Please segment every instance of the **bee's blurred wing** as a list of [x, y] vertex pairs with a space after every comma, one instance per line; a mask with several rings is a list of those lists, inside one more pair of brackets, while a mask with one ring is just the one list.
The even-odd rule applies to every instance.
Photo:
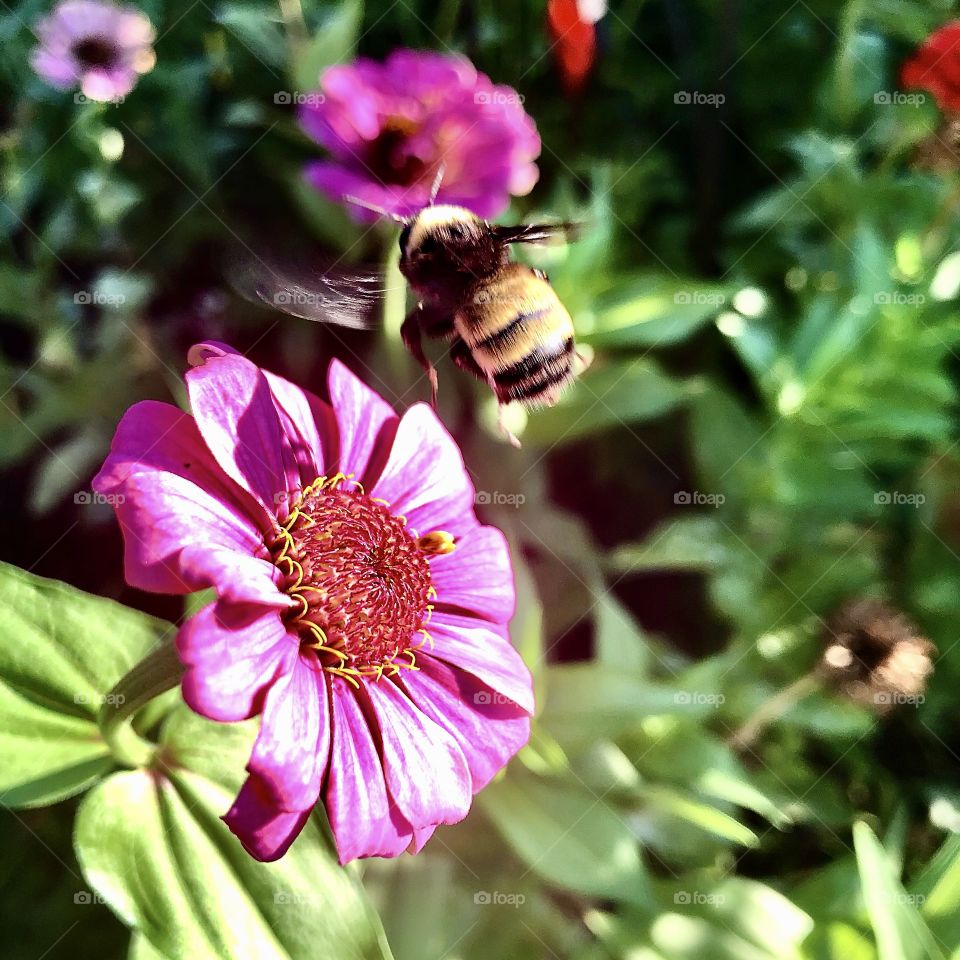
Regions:
[[245, 298], [291, 315], [316, 322], [329, 323], [355, 329], [371, 329], [377, 326], [379, 316], [376, 308], [387, 290], [382, 273], [375, 268], [365, 269], [341, 268], [332, 261], [316, 263], [264, 253], [243, 251], [232, 255], [227, 263], [227, 275], [233, 287]]
[[568, 243], [576, 241], [584, 230], [584, 224], [577, 222], [560, 222], [545, 224], [523, 224], [492, 227], [494, 234], [498, 239], [507, 244], [518, 243], [544, 243], [553, 240], [561, 240]]

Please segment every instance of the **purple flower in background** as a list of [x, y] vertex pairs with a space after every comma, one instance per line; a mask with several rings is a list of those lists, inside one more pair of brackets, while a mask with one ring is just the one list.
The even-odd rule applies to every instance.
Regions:
[[[413, 214], [429, 202], [431, 186], [442, 167], [438, 202], [463, 206], [490, 220], [506, 209], [510, 195], [526, 195], [535, 184], [539, 173], [534, 161], [542, 148], [535, 123], [522, 107], [522, 97], [509, 87], [496, 85], [462, 56], [396, 50], [382, 63], [362, 58], [351, 64], [331, 67], [321, 77], [322, 96], [300, 109], [300, 122], [307, 133], [330, 152], [331, 159], [310, 163], [305, 174], [315, 187], [337, 201], [350, 195], [404, 217]], [[351, 209], [357, 219], [370, 220], [371, 213], [355, 206]]]
[[125, 414], [94, 486], [102, 494], [113, 494], [124, 538], [127, 581], [141, 589], [178, 594], [214, 587], [218, 598], [183, 624], [176, 647], [187, 668], [181, 689], [186, 702], [201, 715], [226, 723], [261, 715], [261, 728], [247, 767], [249, 776], [225, 819], [251, 855], [263, 861], [282, 857], [320, 798], [326, 808], [341, 862], [420, 849], [440, 823], [455, 823], [466, 815], [472, 798], [528, 739], [533, 700], [531, 679], [505, 628], [514, 607], [513, 577], [506, 542], [499, 530], [479, 524], [474, 512], [474, 492], [456, 444], [427, 405], [417, 403], [401, 417], [337, 361], [329, 369], [330, 405], [217, 343], [193, 347], [187, 383], [193, 415], [154, 400], [138, 403]]
[[150, 71], [155, 63], [155, 55], [151, 45], [154, 39], [154, 30], [148, 18], [137, 10], [94, 0], [64, 0], [51, 14], [40, 21], [35, 29], [40, 43], [32, 52], [31, 63], [38, 75], [55, 88], [65, 90], [79, 86], [83, 95], [92, 100], [106, 102], [122, 98], [132, 90], [140, 75]]

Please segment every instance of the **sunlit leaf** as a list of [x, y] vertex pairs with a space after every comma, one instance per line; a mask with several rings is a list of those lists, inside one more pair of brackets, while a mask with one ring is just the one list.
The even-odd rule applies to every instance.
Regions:
[[524, 774], [514, 774], [493, 784], [478, 796], [481, 805], [521, 859], [535, 872], [550, 883], [572, 891], [642, 903], [648, 895], [637, 842], [626, 821], [600, 797], [581, 787], [547, 781]]
[[296, 960], [328, 955], [343, 960], [384, 960], [391, 957], [378, 921], [350, 871], [337, 865], [319, 823], [311, 821], [283, 859], [266, 865], [251, 859], [220, 819], [232, 803], [234, 791], [218, 781], [240, 777], [255, 731], [250, 725], [223, 725], [184, 716], [186, 707], [166, 727], [163, 738], [164, 769], [118, 772], [93, 789], [84, 800], [77, 817], [75, 846], [86, 880], [126, 924], [134, 928], [162, 956], [171, 960], [231, 960], [238, 956], [254, 956], [261, 960]]
[[11, 807], [46, 805], [78, 792], [97, 780], [113, 763], [96, 725], [97, 714], [114, 684], [158, 642], [171, 634], [172, 626], [114, 602], [90, 595], [59, 582], [40, 578], [14, 567], [0, 563], [0, 802]]

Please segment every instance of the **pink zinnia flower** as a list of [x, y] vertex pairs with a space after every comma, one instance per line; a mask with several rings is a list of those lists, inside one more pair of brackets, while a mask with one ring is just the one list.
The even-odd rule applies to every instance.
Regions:
[[264, 370], [221, 344], [194, 346], [186, 381], [194, 415], [155, 401], [138, 402], [121, 420], [106, 463], [93, 484], [98, 492], [120, 494], [116, 508], [125, 541], [126, 580], [141, 589], [175, 594], [215, 587], [218, 599], [183, 624], [176, 645], [187, 670], [181, 687], [185, 701], [201, 715], [220, 721], [238, 721], [259, 714], [263, 722], [247, 768], [250, 775], [225, 820], [253, 856], [264, 861], [282, 856], [322, 796], [341, 860], [419, 850], [440, 823], [454, 823], [465, 817], [473, 797], [527, 740], [533, 703], [530, 675], [509, 641], [506, 625], [515, 601], [508, 549], [501, 533], [475, 519], [473, 490], [456, 445], [428, 406], [417, 403], [401, 417], [337, 361], [329, 367], [329, 404]]
[[63, 91], [79, 86], [83, 94], [92, 100], [105, 102], [120, 99], [132, 90], [141, 74], [149, 72], [156, 62], [152, 46], [154, 31], [149, 19], [137, 10], [95, 0], [63, 0], [51, 14], [40, 21], [35, 29], [40, 43], [32, 52], [31, 61], [34, 69], [47, 83]]
[[929, 35], [903, 67], [901, 73], [901, 84], [908, 89], [922, 89], [932, 94], [942, 111], [960, 111], [960, 19], [946, 24]]
[[[507, 208], [510, 195], [526, 195], [539, 178], [535, 161], [542, 145], [534, 122], [522, 107], [522, 97], [509, 87], [495, 85], [464, 57], [400, 49], [382, 63], [363, 58], [327, 69], [321, 77], [322, 98], [300, 109], [300, 121], [306, 132], [330, 152], [331, 160], [312, 162], [307, 168], [307, 180], [336, 201], [352, 196], [401, 216], [410, 216], [429, 203], [432, 183], [442, 174], [437, 202], [463, 206], [490, 220]], [[359, 219], [370, 219], [370, 213], [354, 205], [350, 210]]]

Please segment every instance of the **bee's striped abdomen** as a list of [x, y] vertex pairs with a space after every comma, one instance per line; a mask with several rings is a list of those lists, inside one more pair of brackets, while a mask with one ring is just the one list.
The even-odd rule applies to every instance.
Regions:
[[536, 347], [521, 360], [494, 374], [493, 380], [498, 398], [501, 402], [521, 401], [532, 404], [553, 402], [560, 389], [571, 379], [574, 348], [573, 338], [569, 337], [562, 341]]
[[472, 300], [459, 311], [455, 320], [457, 331], [472, 355], [476, 365], [493, 387], [500, 403], [519, 401], [530, 405], [551, 404], [573, 376], [572, 365], [574, 353], [573, 328], [569, 315], [546, 278], [526, 265], [510, 263], [488, 282], [478, 288]]

